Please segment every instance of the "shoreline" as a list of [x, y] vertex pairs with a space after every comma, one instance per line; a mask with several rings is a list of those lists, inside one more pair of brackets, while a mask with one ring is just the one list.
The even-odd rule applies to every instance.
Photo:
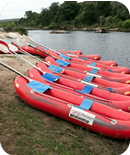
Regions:
[[58, 30], [71, 31], [96, 31], [96, 29], [100, 28], [104, 28], [107, 32], [111, 31], [122, 32], [130, 32], [130, 29], [126, 29], [116, 28], [109, 28], [105, 27], [91, 28], [80, 28], [66, 29], [55, 29], [41, 28], [28, 28], [24, 27], [28, 30], [49, 30], [54, 31], [52, 30], [60, 31]]

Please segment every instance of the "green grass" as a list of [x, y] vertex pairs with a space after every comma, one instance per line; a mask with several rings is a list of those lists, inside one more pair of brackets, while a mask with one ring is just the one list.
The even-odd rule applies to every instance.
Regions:
[[4, 57], [9, 58], [17, 58], [15, 56], [11, 56], [10, 54], [10, 56], [2, 55], [0, 57], [2, 58], [6, 58]]
[[[16, 102], [10, 102], [8, 111], [14, 122], [13, 126], [8, 125], [6, 118], [8, 115], [2, 119], [2, 122], [4, 122], [4, 128], [10, 129], [4, 133], [4, 134], [8, 134], [9, 130], [13, 133], [13, 142], [15, 146], [13, 154], [24, 155], [52, 155], [50, 154], [57, 155], [96, 155], [101, 154], [99, 155], [104, 155], [104, 153], [107, 155], [105, 148], [107, 146], [113, 155], [116, 153], [115, 155], [119, 155], [118, 149], [121, 148], [122, 144], [124, 144], [124, 140], [121, 144], [118, 140], [109, 139], [101, 135], [95, 134], [88, 130], [70, 123], [53, 116], [45, 113], [41, 111], [35, 109], [29, 106], [20, 99], [18, 97]], [[112, 153], [112, 149], [113, 147], [113, 151]]]

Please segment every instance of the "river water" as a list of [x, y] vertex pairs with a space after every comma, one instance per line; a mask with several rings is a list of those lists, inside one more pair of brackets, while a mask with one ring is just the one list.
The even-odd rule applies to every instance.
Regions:
[[51, 30], [29, 30], [28, 33], [29, 36], [33, 38], [33, 40], [42, 44], [52, 49], [57, 50], [71, 51], [72, 50], [80, 50], [84, 53], [82, 54], [97, 54], [101, 56], [102, 57], [101, 60], [111, 60], [116, 61], [119, 65], [120, 66], [129, 67], [130, 69], [130, 33], [128, 32], [118, 32], [100, 33], [96, 33], [93, 31], [69, 31], [69, 33], [65, 34], [50, 34]]

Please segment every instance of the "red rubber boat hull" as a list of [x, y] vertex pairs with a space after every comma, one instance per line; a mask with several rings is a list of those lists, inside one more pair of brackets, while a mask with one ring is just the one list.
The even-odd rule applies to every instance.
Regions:
[[[95, 84], [104, 89], [108, 90], [107, 88], [113, 88], [113, 90], [111, 90], [119, 94], [130, 96], [130, 86], [126, 84], [115, 82], [113, 82], [99, 78], [96, 77], [92, 79], [91, 83]], [[66, 69], [65, 69], [63, 73], [62, 71], [63, 76], [65, 76], [64, 80], [66, 78], [74, 80], [74, 81], [78, 81], [79, 83], [79, 79], [85, 80], [83, 79], [88, 76], [88, 75], [80, 73]], [[37, 67], [44, 71], [45, 72], [50, 72], [52, 73], [52, 71], [50, 71], [44, 63], [40, 62], [37, 65]], [[105, 86], [106, 88], [105, 88], [101, 86]], [[66, 84], [69, 82], [65, 82]], [[76, 89], [75, 87], [74, 89]]]
[[34, 55], [37, 55], [37, 53], [35, 49], [31, 47], [27, 46], [22, 46], [21, 48], [27, 52]]
[[[114, 61], [99, 61], [92, 59], [94, 60], [90, 59], [87, 58], [87, 60], [95, 62], [99, 62], [106, 65], [113, 66], [117, 66], [118, 64]], [[43, 57], [47, 57], [48, 55], [44, 53], [42, 53], [45, 52], [45, 50], [41, 47], [37, 46], [35, 48], [39, 49], [39, 50], [35, 50], [37, 49], [33, 50], [37, 53], [34, 53]], [[24, 48], [24, 46], [22, 47], [26, 50], [27, 50], [30, 54], [32, 49], [31, 48], [29, 52], [29, 48], [28, 50]], [[38, 51], [41, 50], [42, 51], [44, 52], [42, 52]], [[79, 60], [82, 62], [82, 59]], [[71, 56], [70, 56], [70, 57], [74, 58]], [[48, 53], [50, 52], [49, 50]], [[65, 55], [67, 55], [66, 53]], [[77, 58], [76, 56], [75, 58]], [[27, 47], [26, 46], [26, 48], [27, 48]]]
[[[74, 107], [76, 106], [72, 106], [69, 104], [65, 104], [59, 100], [54, 100], [52, 97], [48, 98], [49, 96], [45, 94], [41, 95], [42, 94], [32, 93], [30, 88], [27, 85], [27, 81], [21, 77], [17, 77], [14, 81], [14, 86], [17, 93], [20, 97], [23, 100], [28, 104], [34, 108], [35, 108], [48, 113], [55, 116], [59, 117], [65, 120], [70, 122], [88, 129], [94, 132], [101, 134], [101, 133], [108, 137], [123, 139], [130, 139], [130, 125], [129, 121], [116, 120], [116, 121], [114, 124], [113, 121], [103, 117], [103, 116], [97, 114], [87, 110], [84, 111], [80, 110], [76, 110], [78, 109]], [[85, 119], [80, 119], [83, 117]], [[88, 116], [89, 113], [89, 118]]]
[[82, 52], [79, 50], [69, 51], [57, 50], [58, 51], [64, 54], [73, 53], [71, 54], [78, 55], [82, 55]]
[[[129, 80], [129, 74], [123, 74], [111, 72], [106, 71], [102, 70], [98, 70], [97, 76], [98, 75], [104, 76], [102, 77], [105, 78], [109, 80], [111, 80], [111, 77], [115, 77], [113, 79], [117, 77], [119, 78], [120, 77], [124, 77], [122, 78], [127, 77], [128, 79], [126, 80]], [[84, 70], [79, 67], [83, 67], [82, 66], [84, 67], [83, 65], [73, 64], [75, 65], [72, 64], [66, 67], [63, 66], [62, 68], [73, 70], [83, 73], [90, 72], [92, 71], [92, 68], [84, 66], [86, 67], [84, 68], [88, 68], [86, 69], [84, 69]], [[57, 65], [55, 66], [60, 66], [55, 60], [55, 59], [49, 56], [45, 58], [45, 61], [50, 64]], [[118, 82], [123, 82], [124, 83], [120, 78]], [[73, 68], [76, 67], [78, 68]]]
[[[103, 98], [104, 96], [104, 92], [99, 90], [100, 91], [100, 95], [102, 94], [102, 96], [97, 96], [96, 95], [96, 91], [89, 94], [82, 94], [77, 91], [78, 90], [80, 90], [86, 85], [82, 83], [78, 83], [74, 81], [73, 81], [60, 77], [61, 78], [57, 81], [53, 82], [46, 81], [48, 85], [49, 84], [52, 87], [54, 87], [68, 92], [74, 94], [78, 96], [82, 96], [81, 95], [85, 98], [99, 102], [105, 105], [107, 105], [114, 108], [118, 109], [122, 109], [123, 111], [130, 112], [130, 98], [126, 98], [129, 100], [123, 101], [117, 101], [111, 100], [109, 97], [109, 101], [107, 98], [107, 100]], [[45, 79], [41, 76], [43, 75], [39, 73], [39, 71], [34, 68], [33, 68], [28, 71], [28, 74], [30, 78], [40, 82], [45, 83]], [[108, 97], [110, 94], [106, 94], [106, 91], [105, 93]], [[95, 94], [93, 94], [94, 92]], [[116, 97], [118, 97], [117, 95]]]
[[[124, 72], [128, 73], [130, 72], [129, 69], [130, 68], [125, 67], [121, 67], [109, 66], [99, 63], [101, 62], [99, 60], [94, 67], [98, 67], [104, 70], [109, 71], [107, 70], [112, 70], [114, 72], [119, 72], [120, 73], [126, 71]], [[88, 61], [75, 58], [71, 58], [71, 60], [65, 60], [66, 61], [70, 63], [74, 63], [75, 65], [75, 63], [81, 65], [86, 65], [84, 66], [90, 65], [91, 67], [91, 62], [93, 61]], [[49, 54], [59, 59], [63, 59], [64, 60], [64, 59], [60, 57], [57, 53], [53, 52], [50, 52]]]

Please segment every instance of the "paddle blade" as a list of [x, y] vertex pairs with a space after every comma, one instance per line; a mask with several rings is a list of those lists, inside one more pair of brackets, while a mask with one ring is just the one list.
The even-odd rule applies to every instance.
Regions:
[[16, 38], [17, 43], [21, 44], [22, 45], [28, 46], [29, 45], [23, 37], [20, 37]]
[[33, 42], [33, 39], [30, 37], [24, 34], [23, 33], [23, 38], [29, 42]]
[[12, 42], [10, 43], [18, 48], [18, 50], [21, 50], [21, 48], [16, 44]]
[[0, 49], [2, 52], [8, 54], [6, 53], [10, 53], [9, 49], [5, 46], [1, 44], [0, 45]]
[[12, 38], [17, 38], [19, 35], [17, 33], [11, 32], [10, 31], [9, 36]]
[[11, 44], [8, 44], [10, 50], [14, 52], [18, 51], [18, 48], [15, 46]]

